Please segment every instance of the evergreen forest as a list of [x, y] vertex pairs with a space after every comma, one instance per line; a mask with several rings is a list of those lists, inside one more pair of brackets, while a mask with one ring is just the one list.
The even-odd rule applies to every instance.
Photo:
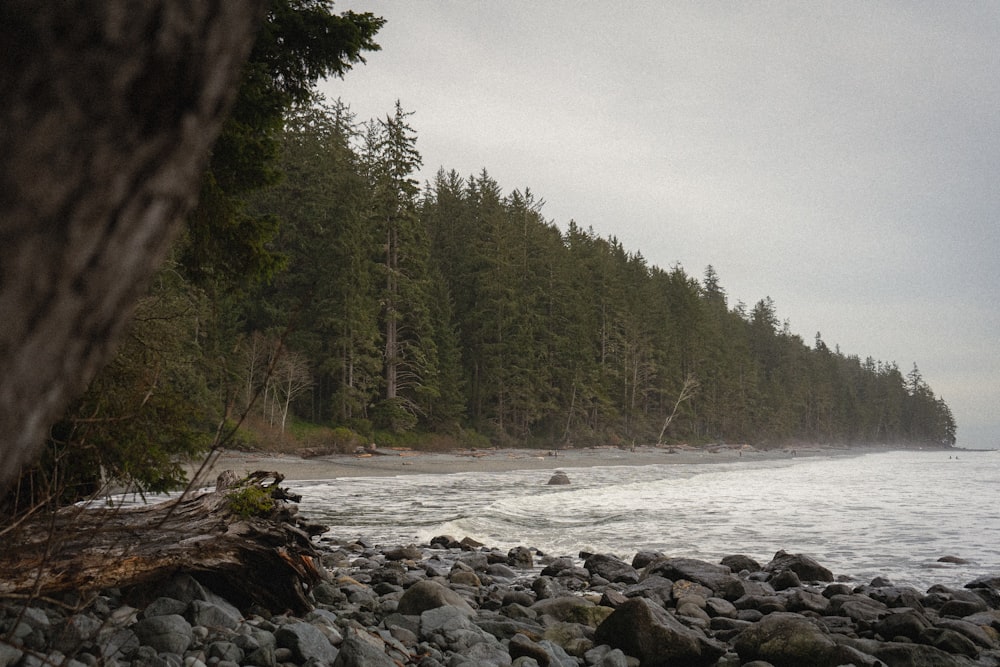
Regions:
[[[767, 296], [750, 306], [728, 294], [712, 265], [693, 276], [681, 266], [651, 265], [640, 252], [570, 221], [547, 221], [540, 196], [528, 189], [506, 189], [485, 170], [467, 176], [441, 168], [430, 183], [416, 179], [422, 164], [411, 113], [399, 103], [381, 119], [357, 119], [345, 101], [326, 102], [312, 90], [319, 77], [341, 75], [369, 49], [382, 20], [367, 14], [334, 15], [320, 3], [274, 0], [268, 27], [253, 54], [240, 98], [205, 176], [200, 204], [136, 314], [116, 357], [53, 430], [44, 461], [22, 481], [22, 488], [58, 485], [74, 497], [86, 492], [101, 475], [157, 491], [183, 480], [177, 459], [216, 446], [267, 447], [285, 441], [323, 451], [351, 451], [358, 445], [570, 447], [613, 445], [748, 443], [762, 448], [811, 443], [951, 446], [957, 429], [949, 407], [926, 383], [918, 370], [828, 347], [818, 332], [809, 344], [793, 332]], [[340, 30], [338, 45], [318, 55], [309, 32], [328, 34], [330, 24]]]
[[344, 103], [305, 108], [290, 116], [284, 132], [281, 165], [287, 179], [254, 199], [259, 211], [283, 220], [273, 248], [287, 260], [287, 269], [243, 304], [242, 336], [274, 336], [289, 325], [288, 350], [300, 360], [308, 388], [292, 406], [299, 417], [368, 433], [417, 431], [459, 434], [468, 428], [500, 446], [557, 447], [615, 443], [744, 442], [767, 446], [797, 442], [953, 444], [956, 428], [947, 406], [924, 382], [916, 366], [905, 376], [895, 364], [830, 350], [818, 334], [810, 347], [781, 321], [771, 300], [732, 304], [711, 265], [696, 279], [679, 266], [664, 268], [649, 264], [640, 253], [570, 222], [563, 229], [543, 217], [543, 203], [530, 189], [506, 191], [484, 170], [468, 177], [441, 168], [432, 182], [420, 186], [413, 177], [420, 162], [416, 136], [401, 105], [384, 119], [357, 123]]

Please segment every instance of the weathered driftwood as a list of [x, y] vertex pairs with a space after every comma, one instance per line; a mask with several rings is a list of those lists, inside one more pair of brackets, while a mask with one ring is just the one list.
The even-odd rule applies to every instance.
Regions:
[[[21, 525], [5, 537], [0, 550], [0, 597], [48, 596], [68, 591], [81, 592], [151, 583], [179, 572], [190, 572], [241, 606], [260, 605], [272, 610], [302, 612], [309, 608], [307, 590], [325, 576], [310, 536], [323, 529], [299, 520], [294, 498], [278, 486], [283, 477], [277, 473], [262, 471], [214, 492], [192, 495], [159, 504], [124, 508], [81, 509], [75, 506]], [[273, 497], [274, 509], [248, 517], [236, 512], [233, 498]], [[240, 497], [248, 488], [265, 492]]]

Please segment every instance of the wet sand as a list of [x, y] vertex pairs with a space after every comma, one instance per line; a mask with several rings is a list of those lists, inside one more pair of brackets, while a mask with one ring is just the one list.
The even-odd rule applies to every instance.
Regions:
[[222, 470], [232, 470], [241, 475], [260, 470], [280, 473], [288, 480], [316, 480], [355, 477], [382, 477], [416, 474], [443, 474], [467, 472], [500, 472], [518, 470], [554, 470], [579, 467], [668, 464], [690, 464], [746, 462], [787, 459], [794, 456], [839, 455], [854, 455], [875, 451], [874, 449], [810, 448], [760, 451], [750, 448], [723, 448], [713, 449], [642, 447], [631, 450], [609, 447], [595, 447], [551, 452], [544, 450], [512, 449], [464, 450], [447, 453], [431, 453], [379, 448], [375, 453], [362, 455], [335, 455], [304, 459], [293, 455], [223, 450], [215, 453], [202, 466], [200, 461], [186, 467], [191, 477], [198, 471], [199, 484], [211, 484]]

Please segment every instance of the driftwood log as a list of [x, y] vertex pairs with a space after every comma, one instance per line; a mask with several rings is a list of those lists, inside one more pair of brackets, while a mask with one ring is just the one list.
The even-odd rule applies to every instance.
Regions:
[[189, 573], [244, 609], [258, 604], [272, 611], [302, 613], [311, 608], [307, 592], [326, 576], [310, 536], [324, 530], [298, 518], [297, 498], [278, 486], [284, 477], [277, 473], [260, 471], [212, 492], [186, 495], [178, 499], [153, 505], [97, 509], [67, 508], [20, 525], [4, 536], [0, 554], [0, 598], [50, 597], [65, 592], [87, 593], [113, 587], [126, 587], [156, 583], [180, 572]]

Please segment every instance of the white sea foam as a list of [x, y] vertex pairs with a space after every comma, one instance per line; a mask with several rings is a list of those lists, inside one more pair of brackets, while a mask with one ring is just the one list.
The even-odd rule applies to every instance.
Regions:
[[[727, 554], [744, 553], [766, 563], [778, 549], [809, 554], [836, 573], [864, 581], [878, 575], [923, 589], [937, 583], [958, 587], [981, 575], [1000, 575], [1000, 452], [961, 452], [957, 458], [945, 451], [878, 453], [853, 457], [812, 457], [775, 462], [690, 465], [619, 466], [569, 469], [570, 486], [546, 486], [549, 471], [528, 471], [342, 479], [319, 482], [293, 482], [288, 485], [303, 495], [302, 514], [331, 525], [333, 534], [345, 538], [365, 536], [383, 546], [424, 541], [441, 534], [472, 538], [502, 549], [523, 544], [556, 555], [574, 555], [583, 548], [630, 557], [638, 550], [658, 550], [668, 554], [715, 561]], [[967, 566], [937, 563], [941, 556], [956, 556], [971, 562]]]

